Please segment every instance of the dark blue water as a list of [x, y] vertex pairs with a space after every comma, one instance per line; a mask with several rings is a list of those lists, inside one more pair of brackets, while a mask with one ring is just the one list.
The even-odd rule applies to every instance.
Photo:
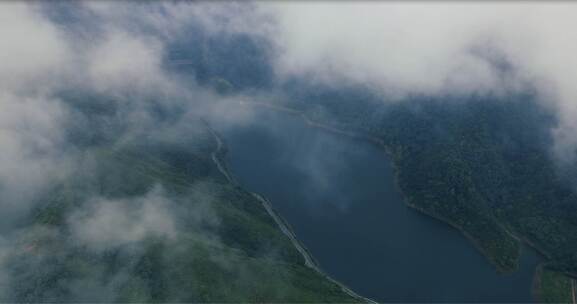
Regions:
[[519, 271], [506, 275], [497, 274], [491, 264], [456, 230], [443, 223], [421, 214], [405, 206], [395, 185], [390, 161], [384, 152], [368, 143], [307, 126], [299, 117], [260, 108], [256, 117], [249, 123], [233, 127], [218, 127], [229, 149], [228, 160], [232, 172], [243, 186], [268, 198], [276, 210], [290, 223], [296, 234], [327, 273], [360, 294], [378, 301], [399, 302], [532, 302], [531, 287], [534, 270], [539, 258], [531, 251], [525, 249]]

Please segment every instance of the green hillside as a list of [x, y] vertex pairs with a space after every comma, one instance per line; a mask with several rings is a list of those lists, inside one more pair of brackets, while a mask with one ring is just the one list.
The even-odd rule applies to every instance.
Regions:
[[[342, 291], [340, 287], [305, 265], [304, 259], [259, 202], [250, 194], [226, 180], [212, 161], [211, 154], [216, 148], [215, 139], [201, 122], [191, 122], [196, 130], [192, 140], [162, 139], [133, 139], [106, 147], [96, 147], [86, 150], [78, 167], [69, 179], [57, 185], [33, 213], [19, 238], [17, 248], [9, 257], [11, 298], [1, 301], [32, 302], [258, 302], [350, 302], [356, 300]], [[81, 225], [94, 225], [92, 218], [98, 218], [100, 212], [83, 217], [77, 213], [94, 208], [89, 204], [99, 204], [95, 197], [118, 204], [124, 202], [137, 213], [146, 200], [155, 195], [169, 201], [167, 209], [172, 215], [176, 232], [174, 236], [153, 231], [136, 240], [120, 241], [111, 236], [102, 236], [111, 243], [87, 242], [73, 232]], [[105, 227], [97, 226], [105, 230], [96, 231], [100, 235], [110, 233]], [[129, 231], [111, 231], [120, 235], [133, 233]], [[146, 216], [139, 219], [146, 223]]]

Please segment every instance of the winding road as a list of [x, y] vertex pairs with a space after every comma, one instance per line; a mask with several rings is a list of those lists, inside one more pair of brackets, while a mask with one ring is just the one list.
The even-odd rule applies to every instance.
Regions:
[[[343, 292], [356, 299], [368, 303], [378, 303], [375, 301], [359, 295], [341, 283], [332, 278], [321, 270], [316, 263], [313, 258], [304, 246], [298, 240], [289, 225], [276, 213], [267, 199], [255, 192], [248, 192], [260, 202], [267, 212], [273, 219], [281, 231], [289, 238], [293, 245], [299, 252], [305, 260], [305, 265], [318, 273], [328, 280], [339, 286]], [[222, 140], [215, 130], [211, 128], [208, 122], [204, 121], [208, 130], [209, 130], [215, 139], [216, 143], [216, 149], [211, 154], [212, 161], [214, 162], [218, 169], [229, 182], [238, 185], [238, 183], [222, 163], [218, 156], [222, 151], [224, 145]]]

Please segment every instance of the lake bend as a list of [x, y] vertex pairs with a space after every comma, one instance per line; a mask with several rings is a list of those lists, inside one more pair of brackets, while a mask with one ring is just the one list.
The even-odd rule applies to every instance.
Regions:
[[226, 160], [230, 171], [244, 188], [267, 198], [275, 209], [291, 226], [300, 242], [307, 248], [324, 272], [362, 296], [381, 302], [532, 302], [532, 283], [535, 269], [541, 258], [532, 250], [524, 246], [518, 271], [508, 274], [498, 274], [495, 269], [470, 241], [457, 230], [442, 222], [420, 213], [405, 205], [401, 194], [395, 185], [393, 167], [385, 151], [366, 141], [337, 134], [308, 125], [299, 116], [254, 106], [254, 117], [247, 122], [233, 127], [215, 124], [216, 129], [223, 139], [228, 150]]

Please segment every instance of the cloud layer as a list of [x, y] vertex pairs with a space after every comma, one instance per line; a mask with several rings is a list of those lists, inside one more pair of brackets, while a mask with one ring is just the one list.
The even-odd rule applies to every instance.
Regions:
[[[166, 68], [167, 46], [178, 33], [185, 29], [200, 8], [190, 4], [144, 4], [107, 2], [59, 3], [52, 4], [7, 2], [0, 4], [0, 39], [5, 42], [0, 49], [0, 198], [0, 299], [6, 300], [22, 291], [27, 296], [50, 300], [58, 297], [51, 294], [34, 295], [38, 286], [19, 283], [35, 276], [44, 279], [57, 272], [71, 252], [97, 255], [116, 250], [129, 256], [142, 254], [144, 243], [151, 239], [169, 242], [181, 236], [181, 228], [186, 226], [186, 233], [204, 241], [219, 244], [218, 237], [211, 231], [220, 223], [210, 203], [212, 195], [197, 185], [182, 197], [167, 194], [158, 187], [146, 193], [124, 198], [108, 197], [98, 192], [95, 180], [98, 173], [94, 159], [101, 159], [100, 151], [90, 150], [102, 132], [111, 146], [132, 143], [192, 145], [199, 132], [198, 113], [205, 110], [200, 104], [218, 98], [210, 89], [199, 88], [191, 77], [184, 79]], [[75, 300], [112, 302], [115, 288], [127, 280], [128, 274], [121, 271], [111, 279], [107, 278], [109, 271], [94, 263], [92, 272], [73, 280], [60, 282]], [[62, 224], [52, 226], [35, 217], [47, 205], [61, 217]], [[66, 189], [69, 185], [81, 187], [70, 192]], [[129, 272], [134, 265], [126, 264], [123, 269]]]
[[[556, 141], [552, 150], [559, 160], [573, 160], [577, 139], [577, 96], [572, 83], [577, 77], [577, 40], [570, 35], [577, 24], [573, 17], [577, 5], [570, 3], [521, 3], [337, 2], [313, 2], [197, 3], [177, 2], [140, 5], [133, 2], [95, 2], [72, 4], [63, 9], [31, 3], [4, 2], [0, 11], [0, 39], [5, 42], [0, 50], [0, 146], [4, 147], [0, 160], [0, 210], [4, 214], [20, 214], [27, 210], [36, 193], [42, 191], [49, 182], [66, 177], [80, 153], [66, 144], [70, 125], [85, 127], [68, 102], [59, 97], [62, 91], [74, 88], [114, 97], [113, 105], [124, 109], [122, 122], [127, 125], [123, 131], [139, 134], [155, 130], [156, 121], [149, 107], [156, 102], [172, 103], [184, 113], [211, 111], [213, 117], [222, 116], [222, 120], [250, 119], [250, 113], [235, 113], [224, 111], [220, 103], [207, 107], [182, 101], [218, 99], [208, 91], [202, 89], [189, 79], [185, 83], [165, 66], [170, 43], [194, 34], [189, 31], [191, 23], [213, 36], [240, 33], [268, 41], [273, 45], [271, 57], [279, 82], [295, 77], [308, 77], [319, 82], [337, 87], [344, 83], [358, 84], [371, 88], [388, 99], [401, 100], [408, 95], [419, 94], [441, 97], [448, 94], [467, 95], [475, 93], [503, 94], [536, 88], [542, 102], [558, 113], [559, 125], [552, 131]], [[258, 92], [242, 98], [262, 98], [267, 92]], [[188, 129], [182, 124], [174, 132]]]
[[[185, 119], [205, 111], [225, 124], [231, 121], [251, 119], [251, 113], [226, 111], [227, 104], [240, 96], [219, 97], [187, 78], [185, 82], [165, 65], [170, 44], [195, 34], [189, 28], [192, 24], [214, 37], [226, 37], [232, 33], [241, 33], [272, 45], [270, 56], [279, 83], [291, 78], [306, 77], [327, 85], [357, 84], [373, 89], [387, 99], [399, 101], [413, 93], [440, 97], [450, 94], [467, 96], [476, 93], [501, 95], [535, 89], [543, 103], [558, 113], [559, 125], [552, 131], [556, 141], [552, 150], [559, 160], [573, 160], [577, 141], [577, 93], [572, 82], [577, 78], [577, 41], [572, 34], [577, 25], [577, 4], [565, 2], [552, 3], [360, 2], [259, 2], [251, 3], [169, 2], [149, 3], [96, 1], [70, 4], [62, 9], [38, 3], [5, 2], [0, 4], [0, 117], [0, 231], [4, 231], [34, 206], [38, 194], [73, 171], [83, 151], [69, 144], [69, 134], [75, 125], [84, 131], [91, 128], [88, 118], [77, 114], [78, 104], [62, 98], [62, 92], [74, 90], [90, 92], [112, 98], [111, 107], [120, 108], [117, 120], [125, 126], [118, 128], [118, 140], [151, 136], [163, 139], [192, 133]], [[172, 203], [157, 191], [133, 200], [115, 200], [99, 197], [87, 199], [92, 207], [75, 214], [68, 220], [78, 241], [95, 250], [133, 243], [150, 236], [173, 238], [177, 233]], [[169, 107], [183, 119], [176, 124], [160, 126], [151, 108], [160, 102]], [[244, 92], [242, 98], [268, 98], [269, 92]], [[225, 100], [210, 106], [190, 101]], [[3, 240], [0, 244], [0, 260], [5, 246]]]
[[69, 225], [72, 233], [77, 241], [96, 251], [115, 249], [123, 246], [136, 244], [148, 237], [155, 237], [170, 240], [176, 238], [177, 230], [172, 210], [174, 210], [171, 200], [164, 196], [161, 188], [156, 188], [144, 196], [131, 199], [122, 200], [96, 199], [88, 203], [87, 207], [78, 211], [69, 217]]
[[278, 23], [272, 37], [277, 47], [276, 67], [278, 74], [284, 77], [310, 76], [320, 82], [335, 85], [353, 82], [369, 86], [390, 98], [401, 99], [408, 94], [423, 94], [433, 96], [442, 96], [447, 94], [504, 93], [536, 88], [544, 103], [559, 112], [560, 126], [554, 132], [556, 139], [555, 154], [562, 159], [571, 158], [577, 141], [574, 135], [577, 130], [577, 94], [572, 85], [577, 76], [577, 60], [574, 55], [577, 48], [577, 40], [571, 37], [577, 23], [574, 16], [577, 11], [577, 4], [566, 2], [528, 3], [469, 2], [465, 3], [449, 2], [353, 2], [292, 2], [260, 3], [263, 13], [273, 15]]

